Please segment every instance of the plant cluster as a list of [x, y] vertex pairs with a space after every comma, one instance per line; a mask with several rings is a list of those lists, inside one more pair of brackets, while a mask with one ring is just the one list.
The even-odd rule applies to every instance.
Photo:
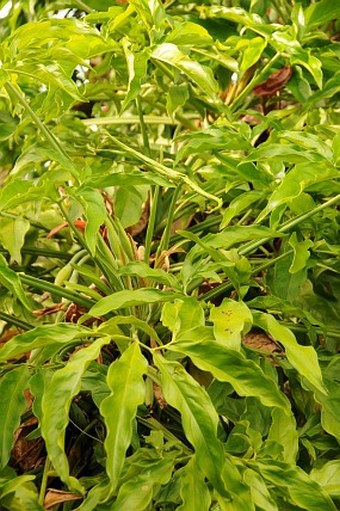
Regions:
[[0, 249], [0, 508], [12, 511], [173, 511], [335, 511], [340, 501], [340, 468], [339, 243], [339, 122], [340, 58], [339, 31], [340, 6], [336, 1], [252, 0], [163, 0], [75, 0], [71, 2], [34, 0], [18, 2], [0, 1]]

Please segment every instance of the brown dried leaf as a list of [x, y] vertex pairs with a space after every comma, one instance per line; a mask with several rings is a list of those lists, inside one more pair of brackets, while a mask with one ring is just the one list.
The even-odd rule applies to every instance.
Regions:
[[38, 468], [43, 462], [45, 453], [44, 446], [44, 442], [42, 438], [38, 438], [33, 440], [27, 440], [27, 436], [36, 428], [38, 422], [36, 418], [32, 417], [24, 422], [16, 431], [14, 437], [14, 444], [12, 452], [13, 458], [18, 466], [25, 472], [31, 470]]
[[54, 489], [49, 489], [46, 494], [44, 501], [44, 505], [45, 509], [49, 509], [56, 505], [61, 503], [70, 501], [81, 500], [83, 497], [77, 494], [72, 493]]
[[42, 317], [53, 314], [58, 312], [62, 309], [63, 305], [63, 303], [59, 303], [43, 308], [44, 309], [39, 309], [32, 311], [33, 314], [38, 317]]
[[153, 386], [154, 396], [157, 403], [161, 409], [165, 408], [167, 405], [167, 403], [164, 398], [161, 387], [158, 384], [154, 383], [153, 382]]
[[162, 251], [157, 262], [157, 267], [166, 270], [164, 271], [168, 271], [170, 265], [169, 260], [169, 256], [176, 253], [183, 253], [184, 251], [182, 248], [178, 247], [176, 248], [171, 249], [164, 251]]
[[281, 90], [287, 82], [288, 82], [292, 75], [292, 68], [289, 66], [285, 66], [285, 67], [275, 72], [264, 82], [255, 87], [253, 90], [257, 96], [270, 96], [274, 95], [277, 91]]
[[147, 225], [149, 220], [150, 206], [149, 200], [148, 200], [143, 204], [141, 217], [137, 223], [131, 226], [126, 229], [126, 232], [131, 235], [132, 238], [143, 232]]
[[268, 335], [263, 332], [252, 331], [245, 335], [242, 340], [243, 344], [252, 349], [262, 351], [270, 354], [274, 352], [281, 352], [280, 348]]

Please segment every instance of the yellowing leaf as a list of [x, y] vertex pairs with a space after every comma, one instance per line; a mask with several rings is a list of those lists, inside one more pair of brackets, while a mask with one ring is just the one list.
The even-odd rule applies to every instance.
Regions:
[[252, 323], [252, 314], [244, 302], [239, 302], [225, 298], [220, 306], [212, 308], [210, 315], [210, 319], [214, 325], [213, 329], [216, 340], [227, 346], [227, 347], [239, 350], [241, 349], [241, 334], [243, 331], [245, 335], [250, 328]]

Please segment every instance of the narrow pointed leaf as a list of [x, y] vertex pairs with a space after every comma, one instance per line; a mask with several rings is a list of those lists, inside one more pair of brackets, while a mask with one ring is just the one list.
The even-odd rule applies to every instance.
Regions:
[[16, 336], [6, 343], [0, 351], [0, 362], [4, 362], [9, 359], [30, 351], [34, 349], [61, 344], [67, 344], [78, 338], [89, 336], [90, 330], [85, 327], [81, 327], [73, 324], [60, 323], [53, 325], [45, 325], [39, 326], [22, 334]]
[[258, 312], [254, 312], [253, 315], [255, 324], [262, 328], [272, 336], [275, 340], [280, 342], [284, 346], [287, 357], [289, 361], [296, 370], [309, 384], [314, 389], [316, 389], [323, 394], [327, 394], [327, 391], [323, 383], [321, 370], [319, 364], [317, 354], [315, 350], [312, 346], [305, 346], [299, 345], [294, 335], [290, 329], [280, 324], [272, 315]]
[[14, 433], [19, 426], [21, 413], [25, 410], [26, 404], [23, 392], [27, 386], [27, 380], [28, 376], [27, 367], [23, 366], [6, 373], [0, 380], [0, 393], [1, 397], [0, 404], [0, 468], [5, 467], [9, 460], [14, 441]]
[[107, 377], [107, 383], [112, 393], [102, 401], [100, 408], [101, 415], [103, 416], [107, 429], [107, 434], [105, 442], [105, 449], [107, 454], [106, 469], [110, 479], [109, 491], [112, 495], [117, 486], [125, 458], [127, 449], [130, 445], [133, 431], [132, 427], [132, 423], [135, 419], [138, 406], [143, 403], [145, 396], [145, 387], [143, 376], [147, 369], [147, 362], [140, 350], [138, 342], [133, 342], [126, 350], [121, 357], [110, 366]]
[[217, 437], [217, 433], [218, 415], [205, 389], [198, 384], [185, 370], [182, 365], [176, 362], [169, 362], [158, 354], [154, 354], [154, 360], [161, 373], [161, 388], [166, 402], [175, 408], [181, 413], [183, 429], [188, 439], [193, 446], [197, 457], [197, 462], [200, 469], [205, 475], [221, 495], [228, 497], [228, 493], [225, 487], [221, 474], [224, 464], [224, 455], [222, 445]]
[[271, 460], [269, 465], [259, 461], [251, 464], [270, 485], [283, 488], [287, 491], [287, 499], [294, 505], [306, 510], [311, 511], [336, 511], [335, 505], [327, 494], [318, 483], [314, 481], [299, 467], [279, 462], [275, 460]]
[[101, 299], [90, 309], [89, 313], [95, 316], [100, 316], [112, 311], [122, 308], [146, 304], [169, 301], [176, 297], [175, 293], [166, 292], [150, 288], [141, 288], [143, 289], [129, 290], [122, 290]]
[[287, 414], [291, 414], [289, 402], [285, 396], [280, 391], [273, 379], [266, 375], [256, 363], [248, 359], [242, 354], [219, 343], [213, 339], [212, 332], [209, 340], [209, 332], [206, 333], [207, 337], [202, 340], [204, 333], [201, 329], [197, 329], [195, 336], [193, 330], [190, 340], [182, 340], [168, 346], [171, 351], [176, 351], [186, 356], [190, 357], [196, 366], [205, 371], [209, 371], [217, 380], [227, 382], [231, 384], [239, 396], [250, 396], [257, 397], [263, 405], [271, 407], [279, 407]]
[[50, 460], [61, 480], [68, 486], [70, 490], [81, 492], [83, 491], [82, 487], [78, 480], [70, 475], [70, 471], [67, 457], [65, 451], [65, 433], [69, 420], [68, 415], [72, 400], [79, 392], [81, 385], [81, 377], [85, 372], [91, 361], [97, 358], [102, 347], [112, 341], [108, 336], [95, 341], [89, 346], [80, 350], [70, 359], [65, 367], [56, 371], [51, 379], [42, 399], [42, 411], [41, 430]]
[[86, 188], [81, 190], [79, 201], [83, 204], [86, 214], [86, 218], [85, 239], [92, 255], [95, 254], [98, 241], [97, 239], [100, 226], [105, 223], [106, 215], [106, 209], [102, 195], [95, 189]]

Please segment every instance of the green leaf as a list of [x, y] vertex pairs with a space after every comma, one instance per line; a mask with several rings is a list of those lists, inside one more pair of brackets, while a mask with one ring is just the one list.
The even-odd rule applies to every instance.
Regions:
[[247, 468], [243, 475], [245, 483], [249, 486], [251, 494], [252, 499], [257, 508], [266, 511], [278, 511], [278, 508], [269, 492], [264, 480], [263, 479], [260, 474], [248, 468]]
[[145, 387], [143, 376], [147, 369], [148, 363], [141, 353], [138, 342], [133, 342], [124, 352], [122, 356], [109, 367], [107, 378], [107, 383], [111, 391], [110, 395], [102, 401], [100, 408], [101, 415], [103, 416], [107, 429], [107, 433], [105, 441], [105, 449], [107, 454], [106, 469], [108, 475], [110, 479], [109, 490], [109, 495], [113, 494], [118, 484], [119, 478], [123, 467], [127, 449], [130, 445], [133, 431], [132, 424], [135, 419], [137, 411], [137, 407], [143, 403], [145, 396]]
[[11, 137], [14, 133], [17, 127], [18, 123], [18, 118], [16, 117], [12, 117], [9, 113], [0, 111], [0, 141], [4, 141]]
[[253, 311], [254, 324], [255, 324], [270, 334], [275, 340], [280, 342], [284, 347], [287, 358], [291, 364], [312, 389], [317, 390], [327, 396], [327, 391], [323, 383], [321, 370], [318, 361], [317, 353], [312, 346], [303, 346], [298, 344], [294, 335], [290, 329], [280, 324], [272, 315]]
[[122, 44], [124, 51], [127, 64], [129, 79], [127, 92], [121, 107], [121, 113], [125, 110], [128, 105], [137, 97], [140, 91], [141, 85], [147, 71], [147, 67], [150, 54], [150, 49], [145, 49], [138, 53], [132, 52], [129, 48], [130, 44], [127, 38], [123, 38]]
[[322, 71], [322, 64], [320, 60], [309, 52], [298, 50], [300, 51], [295, 51], [291, 58], [291, 64], [299, 64], [307, 69], [313, 77], [319, 89], [322, 89], [323, 74]]
[[185, 466], [185, 467], [180, 470], [180, 478], [181, 488], [180, 493], [182, 500], [182, 504], [177, 509], [177, 511], [192, 511], [193, 509], [196, 511], [209, 511], [211, 502], [211, 496], [203, 475], [200, 470], [197, 464], [196, 456], [193, 456]]
[[194, 447], [198, 466], [211, 483], [221, 495], [228, 497], [228, 493], [225, 487], [221, 474], [224, 463], [224, 455], [222, 445], [217, 438], [217, 434], [218, 416], [205, 389], [198, 384], [185, 370], [179, 363], [168, 361], [159, 354], [154, 353], [154, 361], [161, 374], [161, 388], [165, 399], [167, 403], [177, 409], [181, 414], [183, 428], [187, 438]]
[[142, 216], [143, 206], [147, 199], [149, 188], [148, 186], [144, 186], [140, 183], [138, 187], [134, 186], [122, 186], [116, 191], [115, 198], [115, 212], [120, 221], [123, 228], [129, 227], [138, 223], [138, 222]]
[[331, 0], [322, 0], [314, 4], [310, 4], [305, 11], [305, 15], [307, 24], [309, 28], [317, 25], [321, 25], [326, 23], [332, 20], [336, 20], [340, 18], [340, 7], [338, 3]]
[[289, 269], [290, 273], [294, 274], [299, 271], [306, 267], [310, 254], [309, 249], [314, 245], [312, 241], [308, 239], [304, 240], [305, 241], [298, 242], [296, 233], [293, 232], [289, 240], [289, 245], [294, 249], [294, 255], [292, 263]]
[[202, 304], [193, 297], [187, 297], [184, 299], [176, 300], [172, 303], [166, 303], [162, 309], [161, 320], [164, 326], [165, 326], [171, 330], [173, 334], [173, 339], [176, 339], [192, 329], [205, 324], [205, 319], [204, 310]]
[[136, 262], [131, 262], [119, 268], [119, 275], [124, 276], [136, 276], [142, 279], [150, 279], [165, 285], [176, 290], [176, 291], [180, 291], [180, 285], [174, 275], [163, 270], [159, 268], [152, 268], [147, 264], [141, 261]]
[[213, 43], [213, 39], [207, 30], [203, 27], [195, 23], [188, 21], [190, 22], [183, 22], [179, 24], [176, 24], [174, 29], [169, 33], [165, 39], [166, 43], [171, 43], [175, 45], [181, 46], [185, 46], [187, 45], [196, 47], [209, 45]]
[[273, 440], [282, 446], [283, 454], [283, 461], [295, 464], [298, 451], [298, 433], [296, 427], [296, 421], [293, 414], [288, 415], [278, 408], [272, 409], [272, 422], [268, 436], [269, 441]]
[[151, 55], [154, 60], [158, 60], [174, 67], [185, 74], [192, 81], [209, 97], [214, 98], [218, 90], [216, 81], [213, 76], [212, 70], [191, 59], [175, 45], [171, 43], [163, 43], [156, 48]]
[[231, 221], [234, 217], [238, 215], [248, 208], [254, 203], [259, 201], [263, 198], [263, 194], [259, 192], [255, 191], [251, 191], [249, 192], [245, 192], [240, 195], [231, 201], [227, 208], [225, 209], [220, 227], [221, 230], [228, 226]]
[[261, 32], [262, 27], [265, 27], [264, 23], [260, 16], [255, 13], [249, 13], [244, 9], [240, 7], [230, 7], [218, 6], [213, 5], [211, 6], [200, 6], [200, 11], [204, 17], [209, 18], [219, 18], [228, 20], [233, 22], [239, 24], [251, 27], [253, 26], [256, 27], [257, 31]]
[[100, 226], [104, 224], [107, 214], [103, 197], [99, 191], [88, 188], [83, 188], [77, 192], [78, 199], [85, 209], [86, 218], [85, 239], [92, 255], [95, 255], [98, 242], [98, 234]]
[[[7, 496], [14, 493], [20, 488], [30, 483], [36, 477], [31, 475], [27, 475], [15, 476], [16, 475], [13, 469], [9, 469], [8, 466], [5, 470], [1, 471], [0, 494], [0, 503], [2, 504]], [[41, 509], [37, 508], [39, 511]]]
[[[267, 205], [257, 218], [257, 222], [261, 222], [268, 214], [283, 205], [288, 205], [297, 199], [308, 186], [335, 177], [334, 169], [327, 165], [318, 164], [318, 172], [315, 172], [315, 165], [301, 163], [294, 166], [282, 179], [279, 185], [269, 198]], [[332, 157], [331, 152], [329, 157]]]
[[91, 330], [85, 327], [81, 327], [73, 324], [62, 323], [58, 323], [54, 325], [42, 325], [22, 334], [16, 336], [6, 343], [0, 351], [0, 362], [4, 362], [9, 359], [38, 348], [43, 348], [47, 346], [68, 344], [77, 339], [85, 338], [91, 335]]
[[[23, 484], [20, 484], [16, 489], [14, 495], [10, 495], [2, 501], [3, 505], [8, 509], [18, 511], [25, 511], [29, 509], [33, 511], [45, 511], [43, 506], [39, 502], [38, 497], [38, 493], [36, 487], [33, 483], [28, 480], [29, 476], [21, 476], [27, 478], [26, 482], [22, 479]], [[19, 475], [16, 479], [20, 479]]]
[[244, 242], [262, 239], [263, 238], [274, 238], [279, 237], [282, 235], [274, 230], [264, 226], [256, 225], [252, 225], [248, 226], [234, 226], [226, 227], [222, 232], [215, 234], [209, 234], [203, 238], [203, 242], [209, 247], [214, 248], [222, 248], [227, 250], [234, 246]]
[[214, 326], [213, 327], [214, 335], [217, 341], [230, 348], [240, 351], [241, 347], [241, 333], [246, 334], [252, 326], [252, 314], [244, 302], [237, 302], [233, 300], [225, 298], [220, 306], [211, 309], [210, 318]]
[[27, 233], [30, 228], [30, 222], [22, 217], [13, 218], [0, 218], [0, 241], [4, 248], [7, 249], [11, 257], [11, 263], [16, 262], [19, 264], [22, 262], [21, 251], [25, 241], [25, 237]]
[[322, 487], [310, 478], [300, 467], [294, 466], [280, 462], [271, 459], [268, 464], [259, 461], [250, 463], [251, 467], [259, 472], [259, 473], [269, 484], [279, 488], [283, 488], [288, 499], [292, 504], [309, 511], [335, 511], [336, 507]]
[[138, 473], [133, 472], [133, 477], [127, 481], [123, 483], [119, 490], [117, 498], [114, 503], [110, 505], [110, 511], [145, 511], [149, 506], [153, 496], [155, 487], [166, 484], [169, 480], [174, 469], [175, 462], [173, 453], [167, 453], [162, 459], [152, 460], [144, 459], [137, 467]]
[[16, 272], [9, 268], [7, 264], [6, 260], [0, 253], [0, 283], [12, 293], [22, 304], [28, 311], [32, 311], [32, 305], [29, 299], [26, 294], [19, 278]]
[[119, 291], [109, 296], [105, 297], [100, 300], [90, 309], [89, 313], [94, 316], [99, 316], [104, 315], [112, 311], [123, 308], [140, 305], [169, 301], [176, 297], [175, 293], [166, 292], [150, 288], [142, 288], [144, 289], [126, 290]]
[[197, 328], [197, 331], [191, 330], [187, 338], [167, 346], [169, 350], [178, 352], [191, 358], [195, 365], [202, 370], [210, 372], [217, 380], [230, 383], [233, 387], [239, 396], [250, 396], [257, 397], [263, 405], [271, 407], [280, 407], [288, 416], [291, 412], [289, 403], [283, 393], [281, 393], [273, 379], [266, 375], [256, 363], [248, 359], [241, 353], [229, 348], [213, 339], [212, 332], [207, 328]]
[[256, 37], [249, 40], [244, 40], [247, 44], [243, 53], [242, 58], [240, 65], [240, 69], [241, 75], [248, 69], [254, 65], [260, 59], [263, 52], [266, 47], [267, 43], [265, 39], [261, 37]]
[[0, 391], [1, 395], [0, 406], [0, 464], [1, 468], [6, 466], [10, 458], [11, 452], [14, 442], [14, 434], [20, 423], [21, 414], [25, 411], [26, 405], [26, 401], [23, 393], [27, 386], [28, 371], [26, 366], [21, 366], [6, 373], [0, 380]]
[[332, 497], [339, 498], [340, 496], [340, 460], [332, 460], [327, 462], [319, 468], [313, 468], [310, 474], [311, 479], [317, 483]]
[[187, 84], [183, 84], [179, 85], [170, 85], [168, 90], [167, 101], [167, 113], [171, 116], [180, 108], [185, 105], [186, 102], [189, 98], [189, 92]]
[[340, 385], [336, 383], [332, 382], [327, 382], [328, 396], [324, 396], [322, 393], [317, 393], [315, 397], [317, 401], [321, 404], [321, 422], [322, 426], [325, 430], [336, 438], [340, 440], [340, 415], [339, 411], [340, 401]]
[[91, 361], [97, 358], [103, 346], [111, 342], [111, 337], [104, 337], [93, 342], [91, 345], [81, 349], [74, 354], [63, 368], [56, 371], [53, 375], [47, 387], [42, 399], [42, 405], [41, 432], [45, 442], [47, 452], [50, 460], [60, 478], [70, 489], [83, 493], [83, 487], [76, 478], [70, 475], [70, 471], [67, 456], [65, 452], [65, 434], [69, 419], [68, 415], [72, 400], [79, 392], [81, 385], [81, 377], [85, 372]]
[[42, 399], [48, 384], [53, 374], [53, 370], [46, 368], [39, 368], [34, 375], [30, 377], [29, 384], [30, 390], [34, 397], [34, 400], [32, 404], [32, 410], [34, 415], [40, 422], [43, 414], [42, 409]]

